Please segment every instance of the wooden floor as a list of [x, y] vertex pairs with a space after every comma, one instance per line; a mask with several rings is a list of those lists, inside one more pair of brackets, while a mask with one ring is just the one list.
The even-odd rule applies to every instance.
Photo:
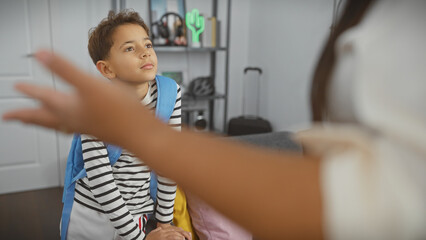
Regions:
[[62, 208], [62, 204], [61, 200], [62, 196], [62, 188], [60, 187], [10, 194], [0, 195], [0, 239], [4, 240], [39, 239], [59, 239], [59, 225]]

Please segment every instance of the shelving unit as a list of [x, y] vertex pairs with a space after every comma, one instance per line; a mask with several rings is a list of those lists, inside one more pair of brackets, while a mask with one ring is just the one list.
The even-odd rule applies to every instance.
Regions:
[[[226, 0], [226, 24], [222, 23], [222, 26], [226, 26], [225, 30], [220, 28], [221, 34], [226, 34], [226, 41], [225, 46], [220, 46], [212, 48], [202, 48], [204, 47], [197, 48], [191, 47], [169, 46], [154, 46], [156, 52], [159, 53], [188, 53], [188, 54], [196, 52], [210, 54], [210, 71], [209, 76], [213, 79], [215, 83], [220, 80], [224, 80], [224, 92], [217, 92], [217, 88], [215, 94], [211, 96], [201, 97], [195, 97], [185, 96], [181, 99], [184, 101], [208, 101], [209, 130], [211, 131], [226, 132], [227, 108], [228, 95], [229, 55], [230, 29], [230, 20], [231, 4], [231, 0]], [[223, 127], [220, 131], [215, 127], [214, 120], [214, 116], [215, 112], [214, 109], [216, 100], [220, 100], [224, 101], [223, 118]], [[225, 52], [225, 68], [224, 79], [217, 79], [216, 72], [216, 52]], [[212, 0], [212, 16], [217, 18], [218, 8], [218, 0]], [[193, 111], [192, 108], [187, 108], [189, 109], [182, 108], [182, 111]]]
[[156, 46], [155, 49], [156, 52], [210, 52], [223, 51], [227, 51], [227, 49], [226, 47], [208, 48], [198, 48], [188, 47], [170, 46], [172, 47], [164, 46]]
[[211, 96], [200, 97], [184, 96], [183, 99], [190, 100], [207, 100], [224, 99], [226, 97], [225, 94], [215, 94]]
[[[223, 94], [222, 98], [224, 102], [223, 119], [223, 129], [222, 127], [223, 132], [226, 132], [227, 112], [228, 99], [229, 63], [229, 53], [230, 39], [231, 7], [231, 0], [227, 0], [226, 13], [226, 24], [222, 24], [226, 26], [226, 46], [223, 51], [225, 51], [225, 74], [224, 79], [225, 89], [224, 87], [225, 92]], [[210, 69], [211, 71], [211, 75], [216, 83], [217, 79], [216, 78], [216, 51], [212, 51], [210, 57], [210, 61], [211, 65]], [[209, 120], [211, 124], [210, 130], [214, 130], [214, 99], [209, 101]], [[213, 9], [212, 16], [217, 17], [218, 9], [218, 0], [213, 0]], [[218, 51], [222, 51], [219, 46]]]

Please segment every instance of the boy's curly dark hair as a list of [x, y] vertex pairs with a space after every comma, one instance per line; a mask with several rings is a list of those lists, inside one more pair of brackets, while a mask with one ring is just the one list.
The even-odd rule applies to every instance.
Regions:
[[110, 50], [113, 44], [112, 36], [116, 28], [122, 25], [127, 24], [136, 24], [141, 26], [146, 32], [149, 37], [149, 29], [148, 27], [138, 13], [133, 10], [123, 10], [116, 14], [114, 11], [109, 11], [108, 17], [103, 19], [98, 25], [98, 26], [89, 30], [88, 51], [95, 65], [99, 60], [103, 60], [108, 58]]

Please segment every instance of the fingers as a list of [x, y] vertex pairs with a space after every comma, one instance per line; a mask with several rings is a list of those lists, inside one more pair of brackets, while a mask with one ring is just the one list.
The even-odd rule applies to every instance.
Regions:
[[35, 53], [36, 59], [40, 62], [47, 68], [51, 71], [59, 76], [66, 81], [80, 90], [84, 90], [86, 88], [90, 88], [93, 82], [96, 78], [91, 77], [87, 74], [72, 64], [68, 61], [58, 55], [52, 53], [51, 51], [41, 50]]
[[191, 233], [186, 231], [183, 231], [179, 233], [186, 239], [191, 240], [192, 238], [192, 237]]
[[191, 240], [191, 238], [187, 238], [178, 232], [170, 229], [162, 229], [161, 239], [170, 240], [183, 240], [188, 239], [186, 240]]
[[173, 234], [174, 233], [166, 235], [163, 239], [168, 240], [185, 240], [184, 237], [180, 236], [182, 235]]
[[3, 120], [8, 121], [13, 120], [17, 120], [27, 124], [32, 124], [39, 125], [44, 127], [58, 129], [59, 127], [57, 119], [51, 112], [44, 108], [28, 108], [26, 109], [20, 109], [8, 112], [3, 115]]
[[192, 239], [191, 235], [192, 234], [188, 232], [179, 227], [174, 227], [174, 229], [173, 230], [178, 233], [186, 239]]
[[51, 88], [48, 88], [26, 83], [18, 83], [15, 85], [15, 89], [24, 94], [32, 98], [36, 99], [40, 101], [48, 106], [50, 106], [54, 103], [56, 98], [58, 98], [58, 94], [60, 94], [60, 93]]
[[153, 233], [163, 230], [160, 228], [156, 228], [150, 232], [150, 234]]
[[163, 239], [174, 240], [191, 240], [191, 238], [187, 238], [182, 235], [179, 233], [175, 231], [170, 231], [172, 232], [169, 232], [165, 234], [165, 238]]
[[19, 83], [14, 86], [17, 90], [30, 97], [40, 101], [44, 107], [51, 111], [51, 113], [55, 115], [58, 119], [64, 114], [63, 110], [66, 109], [70, 112], [69, 105], [72, 101], [70, 95], [60, 92], [48, 87], [43, 87], [32, 84], [23, 83]]
[[187, 239], [190, 240], [192, 240], [192, 234], [190, 232], [185, 231], [181, 234]]
[[186, 239], [192, 239], [191, 233], [184, 230], [182, 228], [170, 225], [166, 224], [168, 225], [161, 225], [160, 228], [161, 228], [168, 231], [177, 233], [180, 236], [185, 238]]
[[5, 113], [2, 118], [6, 121], [15, 120], [28, 124], [40, 125], [41, 127], [51, 128], [65, 132], [69, 132], [65, 125], [59, 125], [60, 117], [56, 110], [64, 107], [62, 103], [68, 96], [62, 93], [58, 92], [51, 88], [41, 87], [36, 85], [23, 83], [19, 83], [15, 85], [16, 89], [24, 94], [41, 102], [42, 106], [38, 108], [24, 108], [10, 111]]

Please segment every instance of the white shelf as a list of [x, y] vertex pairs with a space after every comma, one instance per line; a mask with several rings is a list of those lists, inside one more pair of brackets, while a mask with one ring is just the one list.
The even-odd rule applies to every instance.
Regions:
[[197, 48], [178, 46], [154, 46], [154, 50], [158, 53], [159, 52], [210, 52], [221, 51], [225, 51], [228, 49], [225, 47], [207, 48]]

